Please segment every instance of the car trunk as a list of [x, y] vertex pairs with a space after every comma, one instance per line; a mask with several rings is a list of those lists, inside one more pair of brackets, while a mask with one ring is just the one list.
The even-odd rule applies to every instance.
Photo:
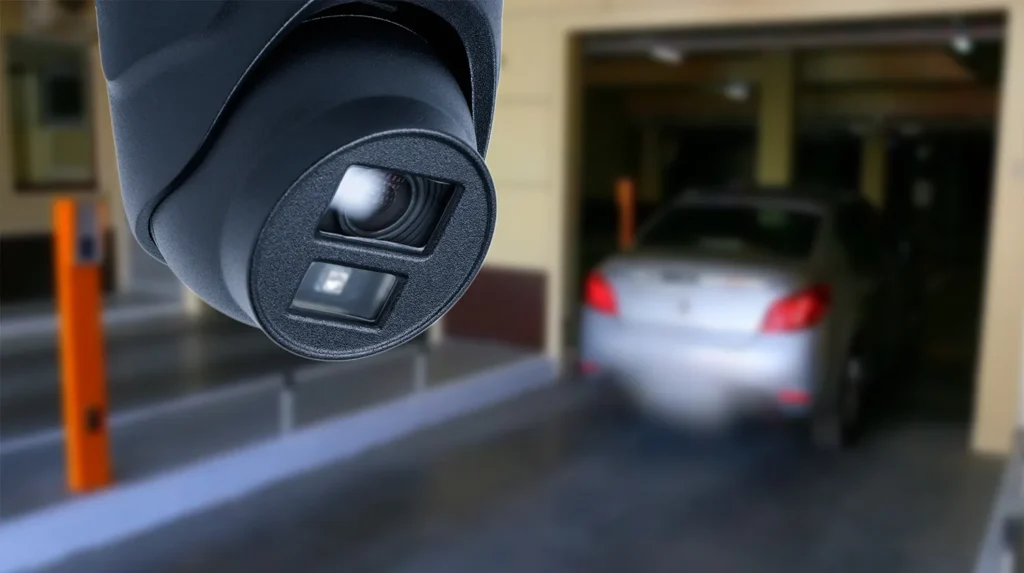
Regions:
[[681, 335], [710, 336], [740, 342], [757, 334], [769, 309], [774, 302], [805, 285], [808, 277], [803, 265], [775, 257], [737, 257], [727, 261], [698, 255], [635, 253], [616, 257], [604, 265], [602, 272], [615, 292], [619, 319], [628, 325], [670, 328]]

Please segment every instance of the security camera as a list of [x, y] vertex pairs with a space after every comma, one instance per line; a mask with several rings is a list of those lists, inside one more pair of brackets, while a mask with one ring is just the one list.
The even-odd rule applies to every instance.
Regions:
[[189, 289], [222, 313], [262, 329], [276, 344], [304, 357], [325, 360], [353, 359], [381, 352], [413, 339], [454, 305], [480, 269], [493, 234], [496, 212], [495, 189], [483, 160], [491, 127], [499, 68], [502, 0], [288, 1], [195, 0], [98, 1], [97, 12], [102, 62], [108, 85], [124, 205], [133, 234], [148, 253], [165, 263]]

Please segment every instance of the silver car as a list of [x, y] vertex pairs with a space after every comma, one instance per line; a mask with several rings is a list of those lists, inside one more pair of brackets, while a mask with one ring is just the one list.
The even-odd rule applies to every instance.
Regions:
[[866, 387], [897, 357], [908, 340], [907, 295], [901, 285], [899, 251], [885, 245], [877, 211], [860, 198], [761, 191], [731, 192], [683, 194], [639, 231], [635, 247], [604, 262], [586, 278], [579, 356], [585, 368], [609, 374], [645, 411], [689, 422], [714, 424], [760, 410], [809, 419], [815, 442], [830, 449], [848, 444], [858, 430]]

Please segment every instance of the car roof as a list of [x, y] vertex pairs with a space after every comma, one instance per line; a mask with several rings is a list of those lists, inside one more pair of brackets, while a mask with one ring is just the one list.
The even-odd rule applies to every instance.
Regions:
[[678, 194], [672, 202], [676, 205], [711, 204], [778, 206], [822, 211], [831, 210], [855, 202], [861, 202], [862, 198], [857, 193], [836, 189], [805, 187], [770, 187], [744, 186], [743, 187], [690, 189]]

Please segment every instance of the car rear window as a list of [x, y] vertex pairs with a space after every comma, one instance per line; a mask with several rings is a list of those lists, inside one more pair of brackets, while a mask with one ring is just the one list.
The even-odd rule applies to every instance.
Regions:
[[821, 223], [821, 217], [814, 213], [787, 208], [723, 205], [677, 206], [663, 213], [638, 239], [638, 247], [657, 249], [684, 249], [719, 253], [760, 254], [790, 258], [806, 258], [811, 254]]

